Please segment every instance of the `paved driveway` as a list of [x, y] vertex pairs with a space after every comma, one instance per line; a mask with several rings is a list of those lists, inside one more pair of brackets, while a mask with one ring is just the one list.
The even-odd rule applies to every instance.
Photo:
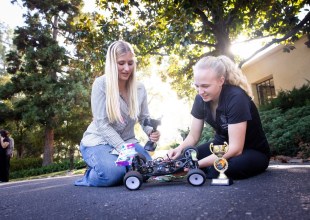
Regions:
[[123, 186], [103, 188], [95, 187], [74, 187], [73, 182], [80, 176], [72, 176], [6, 183], [0, 183], [0, 219], [55, 219], [59, 220], [64, 219], [158, 219], [184, 219], [188, 220], [211, 219], [260, 219], [264, 220], [269, 219], [275, 220], [280, 219], [289, 219], [310, 220], [310, 165], [271, 165], [265, 173], [249, 179], [236, 181], [230, 186], [210, 186], [210, 179], [202, 187], [193, 187], [184, 179], [171, 182], [156, 182], [146, 183], [137, 191], [129, 191]]

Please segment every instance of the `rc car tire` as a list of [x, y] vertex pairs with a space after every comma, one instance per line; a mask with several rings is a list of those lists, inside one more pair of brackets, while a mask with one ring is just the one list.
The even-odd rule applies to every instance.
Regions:
[[196, 186], [200, 186], [204, 184], [206, 180], [206, 175], [202, 170], [198, 169], [193, 169], [189, 171], [187, 175], [187, 180], [191, 185]]
[[193, 152], [194, 154], [195, 152], [195, 158], [192, 159], [197, 159], [198, 157], [198, 152], [196, 148], [194, 147], [186, 147], [183, 151], [183, 155], [185, 158], [189, 158]]
[[135, 171], [129, 171], [124, 177], [124, 183], [127, 189], [132, 190], [138, 190], [142, 184], [143, 182], [143, 178], [142, 176], [139, 172]]

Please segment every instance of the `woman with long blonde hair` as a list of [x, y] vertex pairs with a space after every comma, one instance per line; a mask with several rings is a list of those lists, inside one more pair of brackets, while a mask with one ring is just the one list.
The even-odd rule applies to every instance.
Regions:
[[144, 85], [136, 81], [136, 63], [134, 51], [132, 47], [128, 42], [122, 41], [115, 41], [109, 47], [107, 53], [105, 67], [105, 74], [95, 79], [92, 87], [91, 102], [93, 120], [85, 132], [81, 141], [80, 148], [83, 158], [89, 167], [81, 180], [75, 181], [75, 185], [84, 186], [113, 186], [121, 183], [126, 172], [126, 166], [116, 166], [115, 162], [121, 150], [121, 147], [128, 143], [133, 144], [137, 152], [144, 155], [148, 161], [152, 159], [147, 151], [140, 145], [135, 137], [134, 128], [137, 121], [141, 124], [143, 130], [149, 137], [152, 142], [157, 142], [160, 136], [158, 131], [152, 132], [153, 128], [148, 126], [144, 126], [144, 120], [149, 118], [149, 113], [147, 103], [147, 94]]
[[230, 179], [241, 179], [256, 175], [264, 171], [268, 167], [270, 155], [270, 151], [268, 142], [262, 127], [258, 111], [253, 101], [251, 88], [242, 72], [232, 60], [225, 56], [208, 56], [201, 59], [197, 62], [193, 68], [194, 76], [194, 85], [198, 92], [193, 105], [191, 113], [193, 117], [190, 132], [184, 141], [175, 149], [168, 152], [168, 156], [174, 159], [178, 157], [183, 149], [188, 146], [195, 146], [199, 141], [205, 122], [215, 129], [215, 136], [212, 140], [197, 147], [199, 158], [199, 167], [204, 170], [208, 178], [216, 178], [220, 174], [213, 165], [217, 158], [210, 150], [210, 145], [224, 145], [228, 143], [228, 150], [223, 157], [228, 160], [228, 167], [225, 173]]

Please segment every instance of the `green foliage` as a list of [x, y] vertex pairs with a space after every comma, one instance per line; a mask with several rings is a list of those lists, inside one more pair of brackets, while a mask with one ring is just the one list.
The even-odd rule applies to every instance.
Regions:
[[175, 142], [173, 143], [169, 144], [171, 145], [165, 146], [160, 148], [160, 150], [166, 150], [173, 149], [179, 146], [180, 143]]
[[299, 88], [294, 87], [292, 90], [288, 91], [280, 91], [277, 96], [277, 97], [273, 99], [270, 103], [260, 106], [259, 110], [270, 110], [274, 108], [278, 108], [282, 110], [283, 111], [285, 111], [293, 107], [301, 107], [306, 105], [310, 105], [310, 84], [309, 80], [306, 81], [308, 82], [301, 87]]
[[[206, 124], [203, 129], [201, 134], [200, 139], [197, 144], [198, 145], [205, 143], [209, 141], [213, 138], [215, 134], [214, 130], [210, 125]], [[181, 137], [182, 135], [183, 140], [186, 138], [190, 131], [189, 128], [186, 130], [179, 130], [180, 132]], [[170, 146], [172, 148], [178, 147], [179, 143], [175, 143]]]
[[[201, 56], [224, 54], [234, 58], [230, 49], [232, 42], [236, 41], [240, 35], [247, 36], [246, 41], [267, 37], [275, 39], [267, 44], [271, 45], [275, 43], [294, 41], [301, 36], [309, 33], [310, 12], [306, 15], [303, 21], [299, 20], [298, 13], [309, 2], [305, 0], [299, 1], [263, 1], [259, 0], [247, 1], [235, 1], [199, 0], [195, 1], [181, 0], [164, 0], [154, 1], [142, 0], [138, 1], [98, 0], [98, 8], [110, 13], [102, 15], [95, 13], [92, 18], [81, 19], [79, 26], [84, 28], [81, 36], [84, 36], [87, 42], [92, 42], [97, 51], [99, 47], [99, 42], [109, 43], [114, 40], [123, 39], [128, 41], [135, 45], [139, 61], [143, 64], [147, 64], [150, 55], [155, 55], [158, 59], [158, 63], [167, 63], [171, 67], [162, 72], [162, 77], [172, 79], [171, 84], [181, 97], [192, 97], [190, 86], [193, 74], [191, 67]], [[100, 30], [96, 33], [93, 23], [99, 24]], [[90, 56], [100, 57], [98, 52], [91, 52]]]
[[[18, 157], [36, 156], [41, 155], [44, 147], [44, 154], [45, 162], [49, 163], [52, 159], [52, 153], [54, 140], [53, 134], [57, 133], [55, 144], [61, 143], [69, 148], [79, 143], [77, 136], [81, 137], [86, 125], [90, 120], [89, 97], [90, 80], [87, 73], [81, 71], [83, 64], [83, 60], [78, 60], [62, 45], [71, 43], [76, 29], [72, 26], [82, 4], [82, 0], [67, 1], [63, 0], [51, 2], [20, 0], [28, 11], [24, 16], [26, 25], [16, 28], [13, 42], [17, 49], [7, 53], [7, 71], [10, 75], [10, 80], [0, 86], [0, 95], [1, 113], [0, 123], [10, 131], [15, 140]], [[64, 44], [60, 45], [59, 35], [63, 36]], [[65, 126], [65, 136], [60, 134]]]
[[306, 149], [310, 142], [310, 105], [302, 107], [292, 108], [283, 113], [279, 108], [266, 111], [261, 111], [260, 114], [263, 126], [265, 132], [270, 145], [272, 155], [278, 155], [295, 156], [299, 153], [304, 158], [310, 157], [309, 150]]
[[209, 141], [214, 137], [215, 133], [213, 128], [209, 125], [205, 125], [205, 127], [203, 129], [200, 139], [198, 143], [198, 145], [205, 143]]
[[42, 166], [42, 158], [32, 158], [28, 157], [30, 158], [18, 159], [16, 159], [14, 158], [10, 160], [10, 171], [13, 172], [23, 170], [25, 170], [39, 168]]
[[[31, 166], [29, 165], [28, 169], [21, 169], [14, 171], [10, 172], [10, 179], [24, 178], [27, 177], [36, 176], [40, 175], [45, 174], [62, 171], [69, 170], [70, 168], [70, 164], [69, 160], [66, 160], [59, 163], [54, 163], [47, 166], [41, 167], [34, 167], [37, 166], [37, 161], [36, 163], [34, 159]], [[85, 162], [81, 160], [82, 161], [75, 161], [74, 164], [74, 169], [78, 169], [85, 168], [86, 166]], [[41, 166], [42, 164], [42, 158], [41, 160]]]

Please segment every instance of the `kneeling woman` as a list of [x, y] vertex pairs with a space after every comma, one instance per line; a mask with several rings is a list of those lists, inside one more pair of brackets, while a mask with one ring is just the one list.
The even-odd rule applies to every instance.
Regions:
[[113, 186], [121, 183], [126, 172], [126, 167], [122, 166], [116, 166], [115, 161], [117, 160], [118, 154], [122, 146], [127, 143], [134, 143], [136, 151], [144, 155], [147, 160], [152, 160], [150, 156], [138, 142], [134, 133], [134, 125], [138, 120], [147, 135], [149, 135], [151, 141], [155, 142], [158, 141], [160, 135], [158, 131], [152, 133], [152, 127], [144, 126], [143, 123], [145, 119], [149, 117], [149, 113], [147, 103], [147, 94], [143, 84], [136, 82], [136, 63], [133, 48], [129, 43], [122, 41], [116, 41], [109, 46], [106, 59], [105, 68], [105, 75], [96, 78], [92, 86], [91, 103], [93, 116], [93, 120], [85, 132], [81, 141], [80, 150], [84, 159], [88, 166], [88, 168], [82, 179], [75, 182], [75, 185], [82, 186]]
[[194, 84], [197, 90], [198, 94], [195, 99], [191, 113], [193, 117], [190, 132], [184, 141], [176, 148], [168, 152], [168, 156], [174, 159], [178, 157], [183, 149], [188, 146], [195, 146], [200, 138], [205, 122], [212, 126], [215, 131], [215, 135], [212, 141], [208, 142], [197, 147], [199, 155], [199, 164], [200, 168], [204, 168], [208, 178], [216, 178], [219, 174], [213, 166], [216, 156], [211, 153], [209, 147], [212, 142], [215, 145], [222, 145], [226, 141], [229, 145], [229, 150], [223, 157], [227, 159], [229, 166], [225, 173], [229, 178], [236, 179], [247, 178], [258, 174], [266, 170], [269, 164], [270, 154], [269, 145], [262, 127], [258, 111], [252, 99], [252, 94], [250, 86], [241, 71], [234, 62], [225, 56], [214, 57], [210, 56], [200, 59], [193, 68], [194, 74]]

